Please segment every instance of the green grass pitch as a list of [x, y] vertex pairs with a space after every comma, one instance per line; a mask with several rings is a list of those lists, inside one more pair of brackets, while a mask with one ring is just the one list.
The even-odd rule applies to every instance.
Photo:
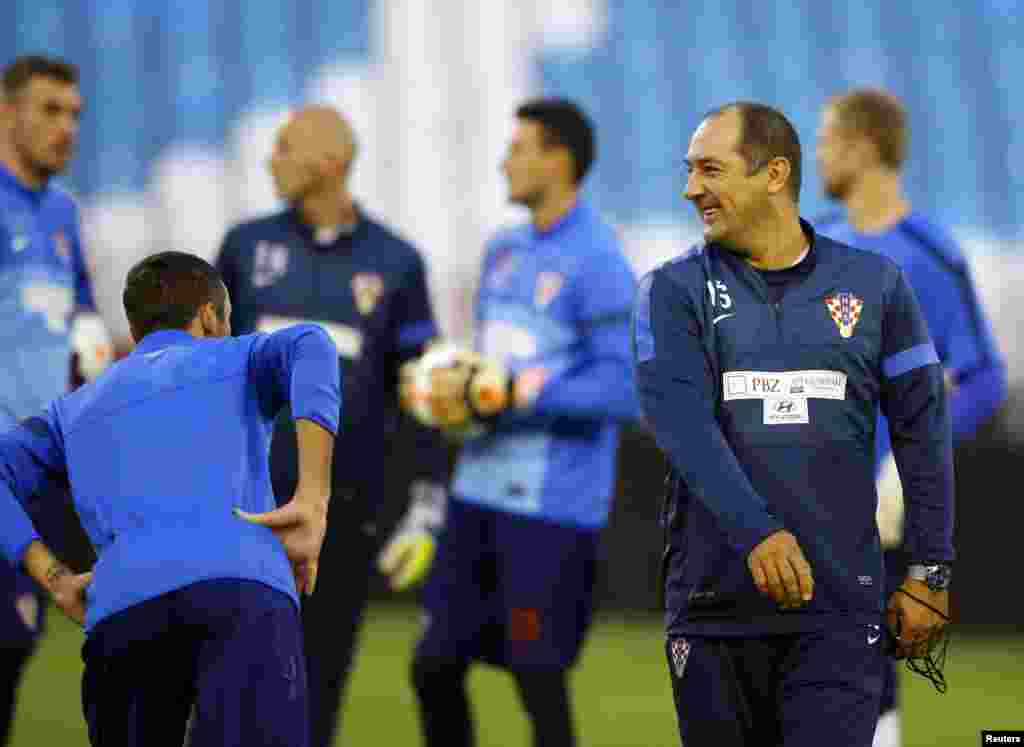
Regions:
[[[605, 615], [598, 619], [573, 678], [580, 747], [670, 747], [678, 744], [669, 685], [662, 656], [662, 637], [658, 620], [652, 616]], [[939, 697], [924, 680], [904, 673], [905, 695], [904, 746], [955, 747], [978, 744], [981, 729], [1024, 729], [1024, 636], [1004, 629], [984, 635], [958, 630], [951, 643], [946, 670], [950, 686], [948, 694]], [[410, 650], [417, 633], [419, 612], [410, 606], [374, 605], [369, 613], [345, 711], [345, 732], [336, 745], [384, 745], [402, 747], [418, 745], [415, 706], [406, 675]], [[12, 743], [15, 747], [74, 746], [88, 744], [79, 703], [82, 634], [51, 608], [50, 630], [23, 683]], [[480, 747], [528, 747], [530, 734], [510, 679], [501, 672], [479, 666], [471, 674], [470, 687], [475, 709]]]

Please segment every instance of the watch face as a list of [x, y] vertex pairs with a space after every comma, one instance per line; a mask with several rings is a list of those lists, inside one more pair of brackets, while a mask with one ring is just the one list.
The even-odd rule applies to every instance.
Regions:
[[940, 565], [929, 568], [926, 578], [926, 584], [934, 591], [939, 591], [947, 589], [950, 583], [951, 577], [951, 567]]

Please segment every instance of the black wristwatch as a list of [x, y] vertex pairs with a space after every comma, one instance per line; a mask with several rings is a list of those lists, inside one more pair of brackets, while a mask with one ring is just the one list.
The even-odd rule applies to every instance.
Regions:
[[927, 562], [923, 563], [914, 563], [909, 566], [907, 576], [916, 580], [923, 581], [932, 592], [946, 591], [951, 583], [952, 567], [949, 563], [939, 562]]

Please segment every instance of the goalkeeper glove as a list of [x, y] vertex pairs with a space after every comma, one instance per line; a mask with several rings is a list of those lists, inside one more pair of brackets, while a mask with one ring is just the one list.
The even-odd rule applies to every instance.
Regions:
[[429, 368], [427, 372], [428, 392], [426, 398], [433, 422], [449, 435], [459, 435], [467, 431], [471, 432], [490, 421], [511, 404], [510, 378], [501, 362], [469, 350], [454, 350], [444, 364]]
[[78, 371], [86, 381], [92, 381], [113, 361], [114, 348], [110, 336], [99, 314], [92, 312], [79, 312], [73, 319], [70, 330], [70, 342], [73, 352], [77, 354]]
[[496, 416], [514, 403], [514, 377], [510, 376], [500, 361], [473, 353], [473, 358], [467, 361], [469, 367], [469, 376], [465, 384], [465, 399], [470, 410], [477, 419], [486, 420]]
[[405, 516], [378, 557], [378, 569], [389, 577], [390, 588], [395, 591], [403, 591], [420, 583], [426, 576], [432, 565], [437, 550], [437, 535], [443, 527], [447, 497], [446, 489], [440, 484], [420, 480], [411, 484], [411, 504]]
[[876, 514], [876, 520], [883, 549], [899, 548], [902, 544], [904, 515], [904, 506], [902, 485], [894, 457], [891, 452], [883, 462], [876, 485], [878, 496], [878, 504]]

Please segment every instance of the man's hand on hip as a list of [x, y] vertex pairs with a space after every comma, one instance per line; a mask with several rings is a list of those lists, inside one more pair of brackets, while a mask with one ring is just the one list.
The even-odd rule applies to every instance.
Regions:
[[75, 574], [51, 553], [49, 549], [39, 540], [34, 540], [27, 548], [22, 558], [24, 568], [50, 595], [57, 607], [71, 619], [80, 625], [84, 625], [86, 610], [86, 589], [92, 578], [92, 573]]
[[301, 485], [292, 500], [274, 511], [257, 514], [250, 514], [237, 508], [233, 509], [235, 514], [248, 522], [270, 528], [283, 545], [294, 572], [298, 593], [312, 594], [315, 588], [319, 557], [326, 532], [328, 500], [327, 495], [304, 495]]

